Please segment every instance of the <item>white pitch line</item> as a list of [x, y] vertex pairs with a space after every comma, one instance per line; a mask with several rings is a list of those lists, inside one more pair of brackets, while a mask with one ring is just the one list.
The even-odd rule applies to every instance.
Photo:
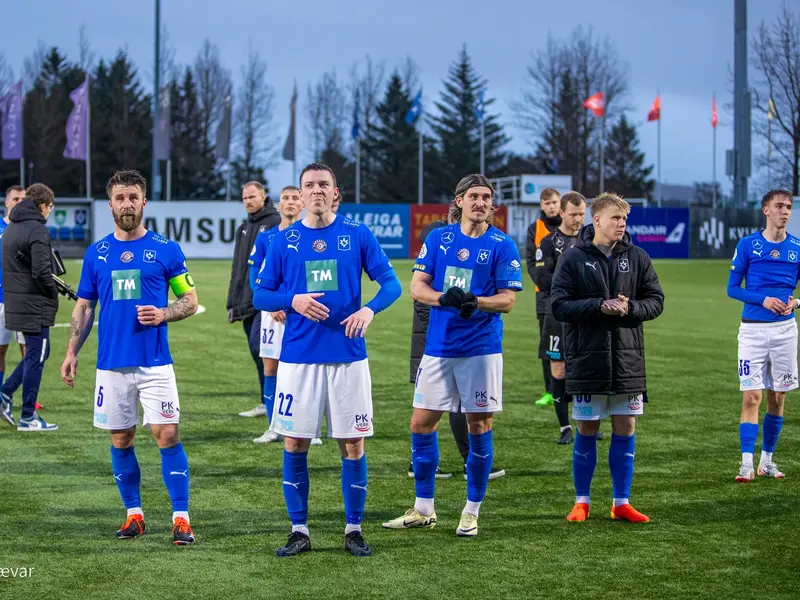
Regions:
[[[198, 315], [206, 311], [206, 309], [204, 305], [198, 305], [198, 308], [195, 314], [196, 315]], [[69, 327], [70, 325], [71, 324], [63, 323], [58, 323], [53, 326], [57, 328], [62, 327]], [[93, 326], [97, 326], [99, 321], [95, 321], [93, 325]], [[169, 305], [173, 303], [173, 301], [169, 301]]]

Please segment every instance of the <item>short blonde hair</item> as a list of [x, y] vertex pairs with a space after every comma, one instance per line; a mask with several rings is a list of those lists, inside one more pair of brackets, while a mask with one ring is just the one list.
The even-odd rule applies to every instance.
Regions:
[[543, 189], [540, 194], [540, 203], [546, 199], [553, 197], [559, 198], [560, 194], [558, 190], [549, 187]]
[[251, 186], [255, 187], [259, 190], [261, 194], [265, 196], [266, 194], [265, 188], [263, 184], [257, 181], [250, 181], [241, 186], [243, 191], [246, 187]]
[[618, 195], [611, 193], [601, 193], [592, 200], [590, 208], [592, 217], [593, 217], [605, 208], [612, 207], [620, 209], [627, 215], [630, 211], [630, 205]]

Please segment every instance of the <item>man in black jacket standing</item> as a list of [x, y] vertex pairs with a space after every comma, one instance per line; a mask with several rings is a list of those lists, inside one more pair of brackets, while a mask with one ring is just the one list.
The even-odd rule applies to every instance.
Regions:
[[592, 225], [582, 228], [580, 243], [564, 253], [556, 268], [552, 283], [550, 297], [553, 317], [565, 323], [566, 392], [573, 395], [573, 418], [579, 423], [573, 451], [573, 476], [576, 493], [575, 505], [566, 520], [583, 521], [588, 517], [590, 487], [597, 460], [596, 439], [600, 419], [611, 417], [613, 431], [609, 454], [613, 493], [612, 519], [640, 523], [649, 521], [648, 517], [637, 511], [628, 502], [634, 467], [635, 444], [634, 440], [635, 416], [642, 414], [647, 395], [643, 332], [642, 322], [656, 319], [663, 311], [664, 295], [649, 257], [645, 251], [633, 245], [625, 229], [630, 206], [615, 194], [601, 194], [591, 204]]
[[58, 308], [58, 292], [53, 277], [51, 240], [45, 224], [54, 206], [54, 195], [51, 189], [42, 184], [34, 184], [26, 190], [25, 198], [15, 206], [2, 239], [2, 262], [6, 325], [9, 329], [24, 333], [26, 341], [26, 355], [0, 389], [0, 413], [11, 425], [15, 425], [12, 413], [12, 396], [21, 385], [23, 389], [22, 413], [17, 426], [18, 431], [53, 431], [58, 427], [38, 416], [35, 409], [44, 363], [50, 355], [49, 328], [53, 326]]
[[[255, 318], [261, 314], [253, 307], [252, 300], [253, 293], [250, 286], [248, 258], [253, 249], [258, 234], [280, 224], [281, 217], [271, 200], [267, 198], [264, 186], [260, 182], [252, 181], [243, 185], [242, 200], [247, 213], [247, 220], [238, 227], [236, 234], [231, 277], [226, 305], [229, 322], [242, 321], [244, 332], [247, 338], [251, 356], [257, 369], [259, 384], [259, 395], [264, 386], [263, 364], [259, 355], [260, 347], [260, 319]], [[263, 402], [259, 402], [255, 408], [239, 414], [246, 417], [264, 416], [266, 412]]]

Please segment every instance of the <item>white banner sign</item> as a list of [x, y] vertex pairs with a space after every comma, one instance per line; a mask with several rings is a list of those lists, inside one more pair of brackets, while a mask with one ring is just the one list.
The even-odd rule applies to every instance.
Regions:
[[[186, 257], [190, 259], [199, 258], [232, 259], [236, 229], [247, 217], [241, 202], [200, 201], [174, 202], [153, 201], [148, 203], [144, 210], [144, 222], [146, 229], [160, 234], [180, 244]], [[93, 241], [96, 242], [114, 231], [115, 224], [107, 201], [96, 201], [93, 206]]]
[[520, 183], [522, 188], [520, 196], [521, 203], [533, 203], [538, 204], [540, 201], [540, 193], [546, 188], [554, 188], [562, 195], [572, 190], [572, 177], [565, 175], [520, 175]]

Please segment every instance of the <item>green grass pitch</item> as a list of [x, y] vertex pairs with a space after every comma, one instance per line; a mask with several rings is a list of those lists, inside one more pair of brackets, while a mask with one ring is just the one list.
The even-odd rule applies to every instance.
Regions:
[[[405, 290], [402, 298], [373, 322], [367, 337], [373, 383], [376, 436], [366, 442], [370, 482], [363, 533], [375, 550], [372, 558], [355, 560], [343, 551], [344, 518], [340, 487], [340, 458], [333, 440], [310, 450], [310, 527], [314, 552], [295, 559], [275, 559], [273, 550], [284, 543], [289, 528], [281, 490], [281, 446], [251, 443], [265, 428], [265, 420], [239, 418], [236, 413], [254, 406], [261, 398], [240, 324], [227, 324], [224, 306], [230, 263], [194, 260], [190, 266], [205, 312], [169, 327], [182, 408], [181, 434], [191, 463], [191, 517], [199, 541], [190, 548], [169, 544], [171, 508], [161, 478], [159, 453], [148, 431], [140, 429], [136, 450], [142, 469], [143, 504], [150, 533], [142, 538], [123, 542], [113, 536], [125, 517], [110, 468], [108, 434], [92, 428], [96, 333], [82, 351], [75, 390], [63, 386], [58, 373], [69, 329], [54, 329], [40, 397], [44, 416], [60, 425], [56, 433], [22, 434], [0, 422], [0, 576], [0, 598], [158, 599], [167, 598], [458, 598], [661, 598], [798, 598], [798, 512], [800, 489], [800, 436], [793, 393], [788, 397], [786, 422], [775, 458], [788, 478], [737, 485], [739, 406], [736, 343], [740, 304], [725, 297], [726, 261], [663, 261], [655, 263], [666, 295], [665, 314], [645, 327], [650, 400], [637, 424], [636, 472], [632, 492], [633, 505], [652, 517], [652, 523], [638, 526], [610, 521], [611, 488], [606, 459], [608, 441], [599, 442], [592, 515], [584, 525], [564, 521], [572, 503], [571, 448], [556, 446], [557, 429], [552, 408], [533, 406], [542, 391], [533, 295], [529, 281], [505, 323], [504, 412], [495, 419], [495, 463], [507, 469], [507, 476], [491, 482], [481, 513], [478, 538], [458, 539], [454, 532], [466, 495], [460, 460], [445, 419], [440, 433], [441, 467], [460, 476], [437, 482], [438, 527], [430, 531], [391, 531], [380, 528], [383, 521], [401, 514], [413, 504], [413, 483], [407, 476], [412, 385], [408, 383], [411, 306], [408, 290], [410, 261], [395, 261]], [[33, 568], [30, 578], [13, 577], [2, 568]], [[62, 299], [58, 323], [68, 323], [72, 304]], [[79, 264], [69, 262], [69, 283], [77, 284]], [[12, 346], [7, 371], [11, 371], [20, 353]], [[377, 288], [367, 281], [363, 294], [370, 299]]]

